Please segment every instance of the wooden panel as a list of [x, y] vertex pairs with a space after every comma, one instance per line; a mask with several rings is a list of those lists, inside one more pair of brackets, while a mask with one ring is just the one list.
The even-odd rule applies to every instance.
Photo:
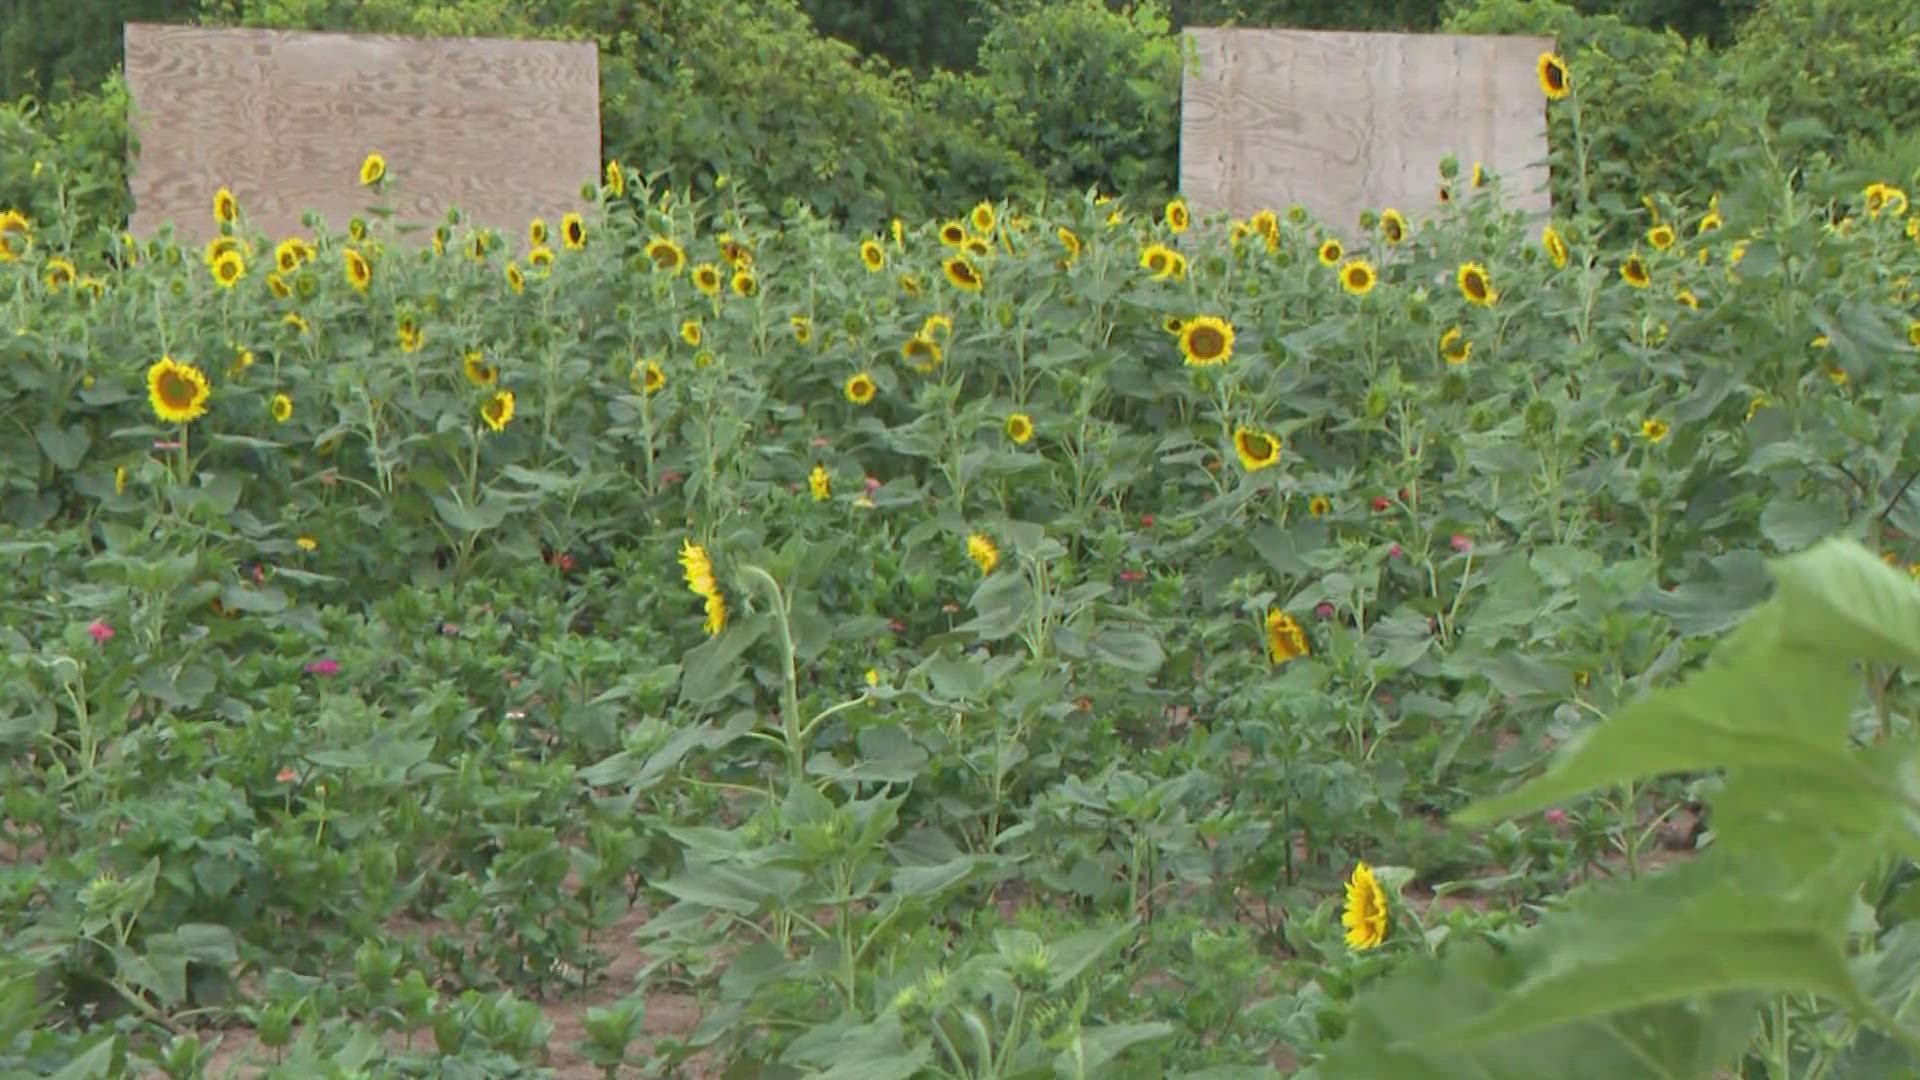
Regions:
[[1393, 206], [1414, 218], [1438, 205], [1439, 162], [1450, 152], [1460, 159], [1463, 178], [1477, 160], [1501, 178], [1505, 204], [1538, 213], [1549, 212], [1546, 103], [1534, 76], [1538, 55], [1553, 48], [1551, 39], [1207, 28], [1187, 30], [1195, 52], [1182, 83], [1181, 188], [1197, 213], [1225, 211], [1238, 215], [1300, 203], [1331, 227], [1350, 235], [1362, 210]]
[[132, 163], [133, 231], [143, 237], [170, 221], [185, 239], [203, 241], [215, 234], [212, 194], [223, 184], [235, 191], [250, 224], [273, 236], [306, 232], [299, 218], [314, 209], [335, 232], [377, 200], [357, 182], [360, 163], [370, 150], [383, 154], [394, 182], [384, 199], [401, 221], [431, 224], [456, 205], [482, 222], [517, 234], [528, 219], [583, 208], [579, 190], [600, 171], [597, 47], [589, 43], [472, 39], [445, 39], [129, 24], [125, 33], [125, 65], [139, 150]]

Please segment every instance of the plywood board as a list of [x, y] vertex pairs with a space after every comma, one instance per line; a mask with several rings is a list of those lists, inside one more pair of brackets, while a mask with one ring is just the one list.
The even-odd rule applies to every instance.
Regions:
[[594, 43], [428, 38], [131, 24], [125, 27], [125, 70], [138, 149], [129, 172], [135, 208], [130, 229], [142, 237], [171, 221], [182, 237], [201, 242], [215, 234], [212, 197], [222, 184], [234, 191], [250, 224], [274, 236], [302, 233], [302, 213], [316, 210], [336, 232], [377, 200], [357, 182], [360, 163], [370, 150], [383, 154], [395, 183], [383, 200], [402, 222], [433, 224], [455, 205], [485, 224], [517, 233], [528, 219], [581, 208], [581, 185], [595, 178], [600, 166], [598, 59]]
[[1504, 204], [1538, 213], [1549, 212], [1546, 106], [1534, 74], [1539, 55], [1554, 46], [1547, 38], [1200, 28], [1187, 30], [1194, 52], [1183, 81], [1181, 133], [1181, 190], [1197, 212], [1226, 211], [1238, 216], [1301, 204], [1331, 228], [1351, 234], [1362, 210], [1393, 206], [1412, 218], [1438, 206], [1439, 162], [1450, 153], [1460, 159], [1463, 176], [1477, 160], [1500, 177]]

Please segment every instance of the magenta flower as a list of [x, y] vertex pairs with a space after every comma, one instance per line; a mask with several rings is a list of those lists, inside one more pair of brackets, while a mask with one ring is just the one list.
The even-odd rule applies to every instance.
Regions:
[[1564, 823], [1567, 817], [1566, 810], [1559, 808], [1551, 808], [1545, 812], [1544, 816], [1546, 821], [1550, 824], [1557, 825]]
[[1388, 553], [1391, 558], [1400, 558], [1404, 552], [1401, 546], [1396, 542], [1390, 545]]
[[87, 631], [97, 643], [103, 645], [115, 636], [115, 632], [111, 626], [104, 621], [96, 619], [88, 625]]
[[153, 449], [157, 451], [174, 451], [182, 448], [183, 443], [176, 440], [157, 440], [153, 442]]
[[1472, 550], [1472, 541], [1463, 534], [1453, 534], [1450, 539], [1450, 546], [1455, 553], [1466, 553]]
[[342, 667], [338, 660], [330, 658], [325, 658], [310, 662], [305, 667], [305, 673], [326, 677], [338, 674]]
[[1323, 601], [1316, 605], [1314, 610], [1317, 617], [1324, 620], [1332, 617], [1335, 613], [1334, 605], [1327, 601]]

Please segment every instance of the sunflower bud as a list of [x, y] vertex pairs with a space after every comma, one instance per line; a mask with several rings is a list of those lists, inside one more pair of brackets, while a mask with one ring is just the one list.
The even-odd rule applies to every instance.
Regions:
[[597, 184], [593, 182], [588, 182], [583, 184], [580, 190], [580, 196], [583, 201], [591, 202], [596, 198], [597, 192]]
[[1537, 398], [1529, 403], [1525, 410], [1524, 417], [1527, 430], [1535, 434], [1542, 434], [1551, 429], [1556, 417], [1556, 410], [1550, 401]]
[[1439, 165], [1439, 173], [1444, 180], [1451, 181], [1459, 177], [1460, 167], [1458, 157], [1448, 153], [1441, 161]]
[[1372, 232], [1378, 224], [1380, 219], [1376, 212], [1370, 209], [1365, 209], [1359, 215], [1359, 227], [1362, 232]]
[[1299, 204], [1294, 204], [1287, 209], [1287, 218], [1290, 223], [1297, 225], [1305, 225], [1309, 219], [1309, 214], [1305, 207]]
[[1371, 419], [1379, 419], [1384, 417], [1391, 403], [1391, 392], [1385, 385], [1375, 384], [1368, 392], [1365, 402], [1366, 415]]
[[1647, 472], [1640, 477], [1636, 489], [1638, 495], [1642, 500], [1652, 501], [1660, 498], [1663, 492], [1661, 477], [1651, 472]]

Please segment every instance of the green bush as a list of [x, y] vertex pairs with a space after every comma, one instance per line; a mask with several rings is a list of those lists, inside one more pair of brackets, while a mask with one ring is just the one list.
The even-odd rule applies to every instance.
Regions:
[[1863, 0], [1768, 0], [1740, 29], [1737, 42], [1724, 56], [1729, 90], [1743, 100], [1766, 101], [1773, 124], [1796, 120], [1815, 120], [1828, 131], [1815, 145], [1836, 158], [1914, 131], [1913, 118], [1920, 115], [1920, 9], [1912, 5], [1874, 3]]
[[18, 208], [34, 221], [47, 223], [41, 240], [69, 253], [92, 254], [109, 248], [133, 207], [127, 183], [128, 130], [126, 122], [128, 99], [124, 83], [115, 75], [96, 91], [48, 104], [29, 98], [0, 107], [0, 208]]

